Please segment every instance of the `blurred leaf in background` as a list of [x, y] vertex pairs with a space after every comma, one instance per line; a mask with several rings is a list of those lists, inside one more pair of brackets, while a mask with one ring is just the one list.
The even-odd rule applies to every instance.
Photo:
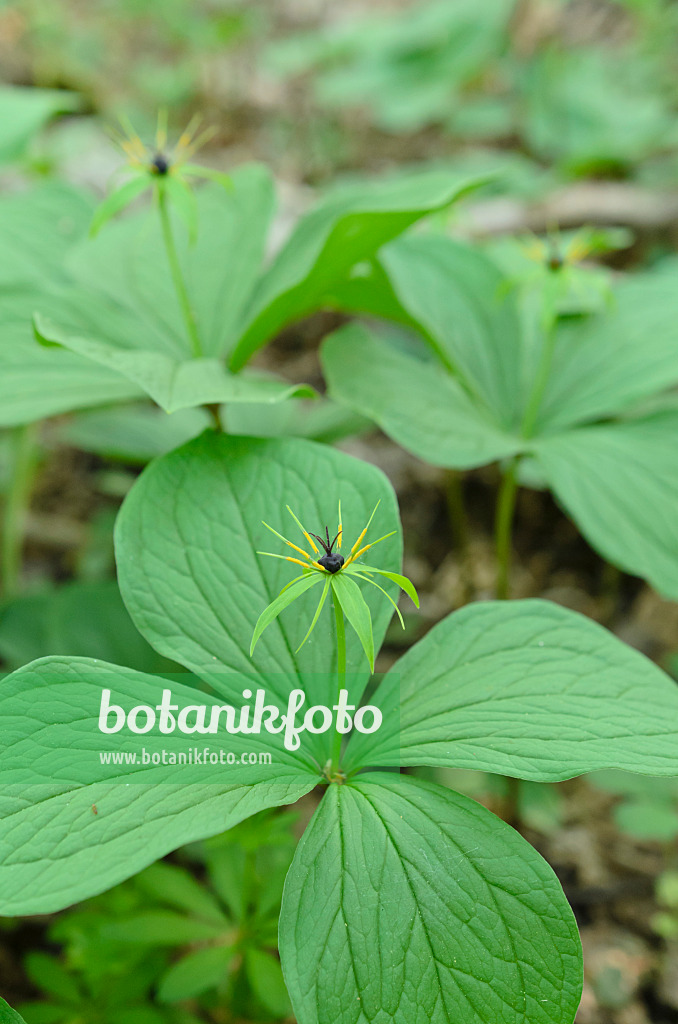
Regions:
[[25, 156], [34, 137], [47, 122], [57, 114], [75, 111], [79, 106], [79, 99], [74, 93], [63, 90], [54, 90], [5, 86], [0, 86], [0, 165], [17, 160]]
[[116, 664], [128, 664], [141, 671], [152, 673], [174, 670], [173, 664], [156, 653], [139, 634], [128, 615], [115, 581], [98, 582], [76, 582], [35, 594], [26, 595], [0, 606], [0, 657], [9, 669], [14, 669], [34, 659], [49, 655], [68, 654], [95, 658]]

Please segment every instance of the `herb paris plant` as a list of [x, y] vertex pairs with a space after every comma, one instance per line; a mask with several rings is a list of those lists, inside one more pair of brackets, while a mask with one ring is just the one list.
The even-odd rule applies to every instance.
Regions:
[[[403, 447], [433, 464], [464, 470], [498, 461], [506, 473], [498, 514], [498, 534], [507, 540], [518, 484], [536, 479], [548, 486], [594, 548], [621, 569], [643, 577], [667, 597], [678, 597], [678, 415], [670, 391], [678, 382], [678, 319], [673, 265], [617, 284], [611, 308], [586, 316], [555, 318], [545, 330], [540, 311], [520, 305], [508, 279], [480, 252], [441, 236], [400, 239], [382, 250], [368, 287], [362, 289], [355, 306], [404, 323], [419, 332], [419, 339], [388, 338], [362, 326], [349, 325], [331, 336], [323, 346], [323, 364], [331, 396], [368, 416]], [[550, 274], [557, 286], [560, 269]]]
[[77, 247], [68, 263], [75, 284], [67, 292], [44, 297], [37, 305], [37, 337], [47, 345], [59, 345], [121, 376], [168, 412], [200, 405], [273, 403], [297, 394], [311, 397], [315, 392], [306, 386], [293, 387], [245, 368], [253, 355], [287, 325], [325, 306], [327, 291], [346, 277], [350, 269], [423, 216], [449, 205], [474, 183], [451, 181], [448, 175], [428, 173], [400, 180], [349, 187], [329, 197], [304, 217], [272, 261], [265, 265], [267, 237], [274, 204], [273, 184], [264, 166], [241, 166], [228, 177], [194, 192], [184, 178], [202, 169], [187, 164], [177, 171], [164, 155], [160, 171], [155, 160], [139, 154], [134, 177], [106, 202], [95, 223], [107, 219], [131, 198], [128, 189], [139, 192], [152, 188], [156, 201], [156, 215], [143, 210], [107, 226], [97, 237]]
[[[352, 736], [340, 765], [350, 782], [330, 784], [294, 858], [286, 884], [279, 930], [283, 971], [300, 1024], [342, 1024], [375, 1018], [406, 1024], [423, 1011], [434, 1024], [450, 1020], [571, 1024], [581, 991], [581, 956], [575, 923], [553, 871], [520, 836], [478, 804], [441, 787], [380, 769], [417, 764], [476, 768], [539, 781], [553, 781], [605, 766], [664, 776], [678, 773], [678, 691], [667, 675], [591, 621], [544, 601], [474, 604], [446, 618], [404, 656], [370, 698], [384, 713], [379, 733]], [[95, 731], [102, 685], [122, 704], [156, 701], [166, 681], [87, 659], [46, 658], [12, 674], [0, 686], [0, 711], [6, 724], [0, 768], [0, 913], [50, 912], [108, 887], [183, 843], [222, 831], [261, 808], [292, 802], [325, 781], [322, 767], [332, 754], [332, 735], [305, 735], [299, 751], [282, 752], [253, 779], [234, 764], [209, 783], [182, 785], [175, 768], [90, 766], [91, 783], [80, 786], [55, 752], [65, 750], [88, 766], [102, 739]], [[283, 529], [282, 510], [292, 494], [302, 523], [327, 522], [341, 498], [345, 528], [356, 531], [379, 500], [384, 527], [397, 531], [375, 549], [375, 567], [397, 573], [401, 552], [395, 495], [379, 470], [331, 449], [298, 440], [257, 441], [208, 433], [149, 466], [125, 501], [117, 529], [117, 557], [122, 593], [138, 628], [160, 653], [183, 664], [237, 705], [253, 668], [249, 656], [253, 621], [285, 582], [286, 561], [258, 557], [264, 515]], [[292, 621], [286, 611], [262, 634], [253, 659], [257, 671], [281, 705], [294, 684], [305, 688], [312, 702], [330, 704], [336, 687], [337, 646], [324, 608], [312, 638], [297, 652], [290, 632], [313, 617], [317, 601], [308, 593], [300, 595]], [[356, 704], [369, 678], [360, 641], [347, 636], [347, 686]], [[372, 587], [365, 591], [378, 648], [393, 610], [386, 594]], [[182, 706], [195, 703], [196, 689], [175, 682], [172, 693]], [[253, 750], [256, 736], [228, 735], [231, 751]], [[385, 577], [384, 588], [392, 598], [398, 589]]]

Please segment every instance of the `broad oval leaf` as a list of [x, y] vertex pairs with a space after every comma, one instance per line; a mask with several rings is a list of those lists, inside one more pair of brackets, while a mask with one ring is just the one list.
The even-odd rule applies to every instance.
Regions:
[[430, 236], [398, 239], [383, 250], [380, 257], [395, 292], [406, 311], [419, 326], [444, 364], [455, 371], [471, 396], [507, 431], [519, 425], [523, 393], [521, 325], [514, 296], [498, 268], [478, 250], [444, 237]]
[[577, 324], [561, 328], [549, 381], [546, 388], [539, 418], [539, 433], [560, 431], [567, 427], [616, 415], [678, 383], [678, 296], [675, 285], [677, 267], [675, 261], [667, 261], [668, 265], [661, 270], [629, 276], [615, 286], [610, 308]]
[[0, 142], [0, 164], [17, 159], [23, 155], [31, 140], [46, 123], [56, 114], [76, 111], [80, 105], [79, 97], [73, 92], [63, 89], [42, 89], [3, 85], [0, 89], [0, 121], [3, 127]]
[[[175, 211], [171, 211], [178, 253], [196, 317], [205, 357], [222, 357], [233, 343], [237, 320], [259, 273], [274, 202], [273, 185], [265, 166], [250, 163], [234, 170], [229, 188], [210, 184], [196, 191], [199, 231], [195, 245], [190, 244], [185, 226]], [[76, 285], [117, 305], [122, 304], [134, 313], [133, 336], [115, 334], [112, 339], [122, 349], [140, 349], [189, 358], [191, 351], [170, 272], [157, 214], [144, 210], [111, 224], [95, 239], [84, 242], [69, 256], [69, 268]], [[100, 340], [111, 340], [111, 331], [103, 325]]]
[[409, 178], [350, 185], [329, 197], [300, 221], [289, 239], [259, 281], [245, 315], [241, 337], [233, 351], [230, 369], [239, 370], [263, 344], [289, 323], [318, 308], [331, 294], [336, 284], [344, 280], [354, 265], [373, 256], [382, 246], [426, 215], [446, 207], [483, 182], [476, 180], [455, 180], [443, 172], [428, 172]]
[[0, 278], [3, 288], [3, 302], [0, 317], [0, 426], [18, 425], [70, 410], [138, 397], [140, 388], [113, 371], [96, 365], [75, 354], [45, 350], [35, 342], [30, 318], [37, 305], [47, 300], [50, 309], [61, 310], [63, 305], [55, 290], [68, 283], [63, 266], [67, 251], [86, 233], [92, 210], [91, 200], [77, 190], [55, 183], [50, 183], [23, 194], [3, 197], [0, 201], [2, 232], [0, 239]]
[[[0, 915], [14, 915], [52, 912], [111, 887], [179, 846], [221, 832], [263, 808], [293, 802], [314, 787], [319, 777], [305, 754], [286, 752], [271, 734], [246, 735], [219, 733], [207, 737], [181, 733], [107, 736], [97, 729], [102, 689], [112, 689], [111, 701], [128, 710], [138, 704], [156, 706], [166, 686], [179, 706], [222, 702], [182, 684], [89, 659], [49, 658], [34, 663], [0, 681], [0, 716], [4, 724], [0, 752]], [[183, 751], [208, 745], [212, 751], [272, 752], [272, 763], [240, 768], [238, 763], [203, 771], [184, 765], [135, 765], [131, 768], [102, 763], [98, 752]]]
[[[116, 553], [121, 592], [138, 630], [160, 651], [208, 680], [229, 671], [248, 674], [258, 671], [281, 679], [286, 693], [293, 679], [324, 703], [336, 695], [336, 645], [330, 607], [326, 605], [309, 640], [297, 651], [312, 620], [320, 596], [312, 588], [268, 626], [258, 642], [252, 659], [249, 654], [254, 626], [263, 611], [301, 570], [297, 565], [256, 554], [261, 550], [301, 557], [270, 534], [262, 521], [303, 547], [304, 539], [285, 507], [289, 504], [307, 529], [317, 534], [335, 526], [341, 499], [345, 547], [358, 537], [377, 502], [381, 502], [372, 527], [376, 537], [400, 528], [395, 494], [383, 474], [373, 466], [322, 445], [298, 439], [268, 440], [232, 437], [208, 431], [187, 445], [155, 461], [145, 470], [123, 504], [116, 530]], [[371, 610], [376, 644], [380, 644], [393, 610], [385, 595], [366, 585], [365, 598]], [[347, 631], [347, 669], [354, 687], [361, 689], [368, 676], [359, 640]], [[374, 548], [377, 567], [399, 571], [401, 558], [401, 540], [398, 534]], [[389, 580], [384, 586], [394, 596], [398, 591]]]
[[280, 924], [280, 947], [283, 970], [299, 1024], [448, 1024], [455, 1020], [481, 1024], [571, 1024], [579, 1001], [582, 981], [581, 950], [576, 924], [556, 876], [544, 860], [511, 828], [474, 801], [436, 785], [394, 774], [367, 774], [344, 786], [331, 785], [300, 843], [286, 881]]
[[324, 344], [322, 350], [323, 367], [331, 396], [371, 419], [404, 448], [430, 463], [463, 469], [475, 467], [516, 454], [524, 443], [503, 430], [495, 420], [474, 401], [456, 378], [435, 358], [420, 358], [414, 353], [400, 350], [361, 326], [349, 325], [334, 333]]
[[293, 397], [313, 397], [316, 391], [307, 385], [290, 385], [262, 375], [230, 373], [219, 359], [213, 358], [178, 359], [160, 352], [148, 351], [140, 348], [130, 349], [118, 347], [91, 336], [82, 336], [60, 328], [48, 319], [38, 314], [34, 320], [36, 335], [42, 343], [49, 346], [58, 345], [108, 371], [115, 371], [123, 382], [129, 382], [143, 391], [166, 412], [170, 413], [202, 405], [233, 403], [265, 403], [281, 401]]
[[587, 427], [539, 440], [534, 447], [537, 459], [553, 492], [594, 548], [610, 561], [626, 571], [645, 578], [666, 597], [678, 600], [678, 412], [669, 411], [645, 418], [614, 424]]
[[0, 1024], [26, 1024], [23, 1018], [7, 1004], [5, 1000], [0, 997]]
[[678, 775], [678, 685], [650, 661], [588, 618], [544, 600], [474, 603], [447, 617], [404, 655], [384, 679], [372, 700], [383, 712], [383, 726], [372, 736], [355, 735], [349, 743], [346, 766], [437, 765], [484, 770], [537, 781], [556, 781], [604, 767], [657, 775]]

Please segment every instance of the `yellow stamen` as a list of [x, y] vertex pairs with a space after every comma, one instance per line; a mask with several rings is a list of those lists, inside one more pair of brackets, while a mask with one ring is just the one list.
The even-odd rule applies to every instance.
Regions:
[[288, 511], [292, 516], [294, 520], [301, 530], [310, 546], [314, 554], [318, 554], [319, 550], [313, 539], [303, 526], [288, 504], [286, 507]]
[[541, 240], [535, 237], [528, 242], [523, 244], [522, 248], [527, 258], [535, 262], [540, 263], [545, 261], [547, 253], [546, 248]]
[[380, 503], [380, 499], [376, 505], [367, 523], [367, 524], [354, 544], [350, 552], [349, 558], [355, 557], [355, 552], [360, 545], [370, 525]]
[[168, 113], [166, 108], [161, 108], [158, 112], [158, 118], [156, 134], [156, 148], [159, 153], [163, 153], [167, 146], [167, 135]]
[[136, 158], [142, 161], [146, 159], [147, 155], [147, 150], [138, 134], [135, 131], [130, 121], [127, 117], [120, 115], [119, 118], [120, 123], [127, 135], [126, 141], [130, 147]]
[[591, 247], [588, 241], [583, 238], [575, 238], [570, 245], [567, 255], [567, 261], [570, 263], [575, 263], [585, 258], [591, 252]]
[[138, 166], [142, 165], [143, 161], [134, 148], [129, 140], [123, 140], [120, 144], [130, 163], [134, 166]]
[[286, 544], [305, 557], [309, 563], [312, 560], [309, 554], [297, 545], [287, 539], [275, 530], [268, 524], [262, 521], [262, 524], [268, 528], [271, 532]]
[[177, 145], [177, 149], [180, 150], [186, 149], [190, 144], [202, 118], [200, 114], [195, 114], [191, 119], [179, 139]]
[[341, 506], [341, 502], [339, 499], [338, 512], [338, 532], [336, 544], [336, 549], [338, 552], [341, 548], [341, 544], [343, 531], [342, 523]]
[[320, 565], [320, 563], [314, 560], [311, 564], [317, 569], [321, 571], [327, 571], [324, 566]]
[[[215, 126], [210, 126], [198, 135], [193, 142], [184, 146], [180, 156], [180, 162], [183, 163], [187, 161], [211, 139], [213, 138], [217, 130]], [[176, 149], [179, 150], [179, 144]]]
[[391, 531], [390, 533], [363, 547], [355, 553], [352, 551], [343, 568], [345, 568], [357, 559], [368, 550], [382, 541], [394, 535], [398, 531]]
[[[299, 559], [289, 556], [284, 556], [285, 560], [293, 563], [298, 564], [306, 568], [308, 567], [308, 562], [304, 562]], [[310, 563], [315, 565], [317, 563]]]

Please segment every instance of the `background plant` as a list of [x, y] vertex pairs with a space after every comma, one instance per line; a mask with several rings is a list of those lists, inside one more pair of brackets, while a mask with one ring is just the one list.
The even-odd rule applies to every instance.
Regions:
[[665, 596], [678, 596], [678, 538], [674, 536], [672, 510], [678, 511], [678, 494], [674, 489], [678, 427], [672, 391], [678, 381], [672, 264], [616, 284], [609, 304], [577, 314], [567, 264], [546, 262], [542, 275], [521, 294], [491, 260], [472, 248], [446, 238], [424, 237], [399, 241], [383, 249], [373, 274], [387, 274], [364, 293], [365, 306], [373, 311], [381, 279], [379, 309], [418, 332], [403, 338], [351, 324], [333, 335], [323, 346], [323, 363], [331, 395], [372, 418], [393, 439], [428, 462], [461, 470], [499, 461], [503, 480], [497, 500], [496, 532], [500, 595], [506, 596], [511, 527], [518, 484], [549, 486], [592, 545], [605, 557], [628, 572], [645, 577]]
[[[126, 883], [59, 916], [49, 930], [49, 941], [60, 948], [61, 956], [29, 953], [26, 963], [27, 974], [44, 997], [18, 1007], [29, 1020], [69, 1021], [75, 1018], [191, 1024], [199, 1018], [187, 1010], [200, 997], [203, 1010], [218, 1012], [225, 1004], [235, 1018], [253, 1020], [286, 1018], [291, 1012], [277, 956], [277, 923], [284, 879], [294, 852], [293, 815], [262, 812], [221, 836], [185, 851], [185, 864], [156, 863]], [[194, 867], [206, 870], [203, 881], [196, 881]]]

